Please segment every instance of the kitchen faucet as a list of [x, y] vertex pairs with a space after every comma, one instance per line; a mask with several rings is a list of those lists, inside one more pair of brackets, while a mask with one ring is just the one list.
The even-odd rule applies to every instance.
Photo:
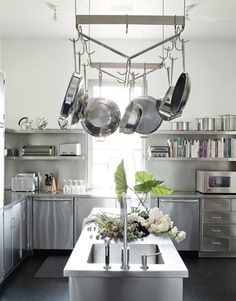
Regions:
[[120, 202], [121, 216], [121, 217], [123, 220], [123, 245], [121, 255], [121, 269], [125, 271], [128, 271], [129, 269], [129, 248], [127, 245], [127, 233], [128, 225], [127, 206], [127, 202], [125, 194], [123, 194]]

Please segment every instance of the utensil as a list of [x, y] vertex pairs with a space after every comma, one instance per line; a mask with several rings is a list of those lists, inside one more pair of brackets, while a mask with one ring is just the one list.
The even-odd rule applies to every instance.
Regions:
[[143, 79], [144, 95], [136, 98], [133, 100], [134, 104], [138, 106], [141, 110], [142, 114], [141, 115], [140, 120], [136, 129], [135, 132], [146, 135], [152, 133], [157, 130], [160, 126], [162, 122], [162, 118], [159, 113], [158, 110], [161, 101], [160, 99], [156, 99], [150, 96], [147, 96], [147, 88], [146, 77], [144, 74]]
[[22, 117], [18, 122], [18, 124], [21, 128], [21, 130], [31, 130], [32, 128], [32, 124], [33, 120], [29, 120], [29, 118], [27, 117]]
[[36, 124], [39, 130], [41, 130], [45, 129], [48, 123], [48, 119], [43, 117], [41, 118], [37, 118], [36, 120]]

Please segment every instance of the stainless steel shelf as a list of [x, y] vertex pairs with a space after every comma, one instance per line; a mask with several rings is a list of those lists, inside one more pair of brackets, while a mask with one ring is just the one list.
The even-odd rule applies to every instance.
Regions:
[[150, 161], [215, 161], [219, 162], [224, 161], [222, 162], [232, 161], [236, 161], [236, 158], [181, 158], [183, 157], [175, 158], [171, 157], [165, 158], [152, 158], [148, 157], [146, 158]]
[[86, 134], [84, 130], [82, 129], [69, 129], [65, 130], [55, 129], [50, 129], [40, 130], [36, 129], [28, 130], [19, 130], [9, 129], [5, 129], [6, 134], [7, 133], [20, 134]]
[[17, 160], [22, 161], [20, 160], [31, 161], [40, 160], [47, 161], [45, 160], [52, 161], [79, 161], [87, 159], [85, 155], [80, 155], [82, 156], [28, 156], [10, 157], [5, 157], [6, 160]]
[[186, 131], [182, 131], [164, 130], [160, 130], [155, 132], [151, 135], [236, 135], [236, 131], [202, 131], [194, 130]]

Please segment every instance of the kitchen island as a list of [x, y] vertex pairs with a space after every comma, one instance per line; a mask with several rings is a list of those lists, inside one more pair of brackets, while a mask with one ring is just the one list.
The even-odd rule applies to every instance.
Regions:
[[[120, 258], [122, 243], [112, 241], [110, 247], [110, 267], [107, 271], [104, 268], [105, 261], [104, 240], [97, 238], [97, 227], [94, 224], [85, 226], [64, 269], [64, 276], [69, 277], [69, 289], [70, 301], [88, 301], [93, 300], [104, 301], [108, 301], [112, 300], [117, 301], [151, 301], [155, 300], [160, 301], [183, 301], [183, 278], [188, 277], [188, 271], [172, 242], [168, 235], [164, 234], [156, 236], [151, 234], [143, 239], [133, 241], [129, 243], [130, 251], [130, 267], [128, 271], [122, 271]], [[141, 269], [141, 253], [146, 254], [160, 252], [161, 254], [157, 256], [148, 258], [148, 266], [147, 270]]]

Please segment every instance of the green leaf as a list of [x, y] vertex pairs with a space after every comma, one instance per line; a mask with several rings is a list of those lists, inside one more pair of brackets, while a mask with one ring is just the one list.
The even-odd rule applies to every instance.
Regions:
[[122, 159], [121, 163], [118, 165], [114, 174], [115, 186], [115, 190], [118, 197], [118, 202], [120, 199], [122, 194], [127, 192], [127, 188], [128, 188], [126, 179], [126, 175], [124, 167], [124, 160]]
[[150, 180], [146, 181], [142, 183], [138, 184], [134, 186], [134, 190], [137, 192], [142, 192], [146, 193], [150, 191], [155, 187], [158, 185], [158, 181], [156, 180]]
[[165, 186], [161, 185], [160, 185], [158, 186], [157, 186], [151, 189], [151, 192], [155, 195], [168, 195], [172, 193], [173, 193], [174, 190]]
[[139, 171], [135, 173], [135, 183], [143, 183], [147, 181], [154, 180], [159, 184], [163, 183], [163, 181], [157, 180], [155, 176], [150, 173], [146, 171]]

